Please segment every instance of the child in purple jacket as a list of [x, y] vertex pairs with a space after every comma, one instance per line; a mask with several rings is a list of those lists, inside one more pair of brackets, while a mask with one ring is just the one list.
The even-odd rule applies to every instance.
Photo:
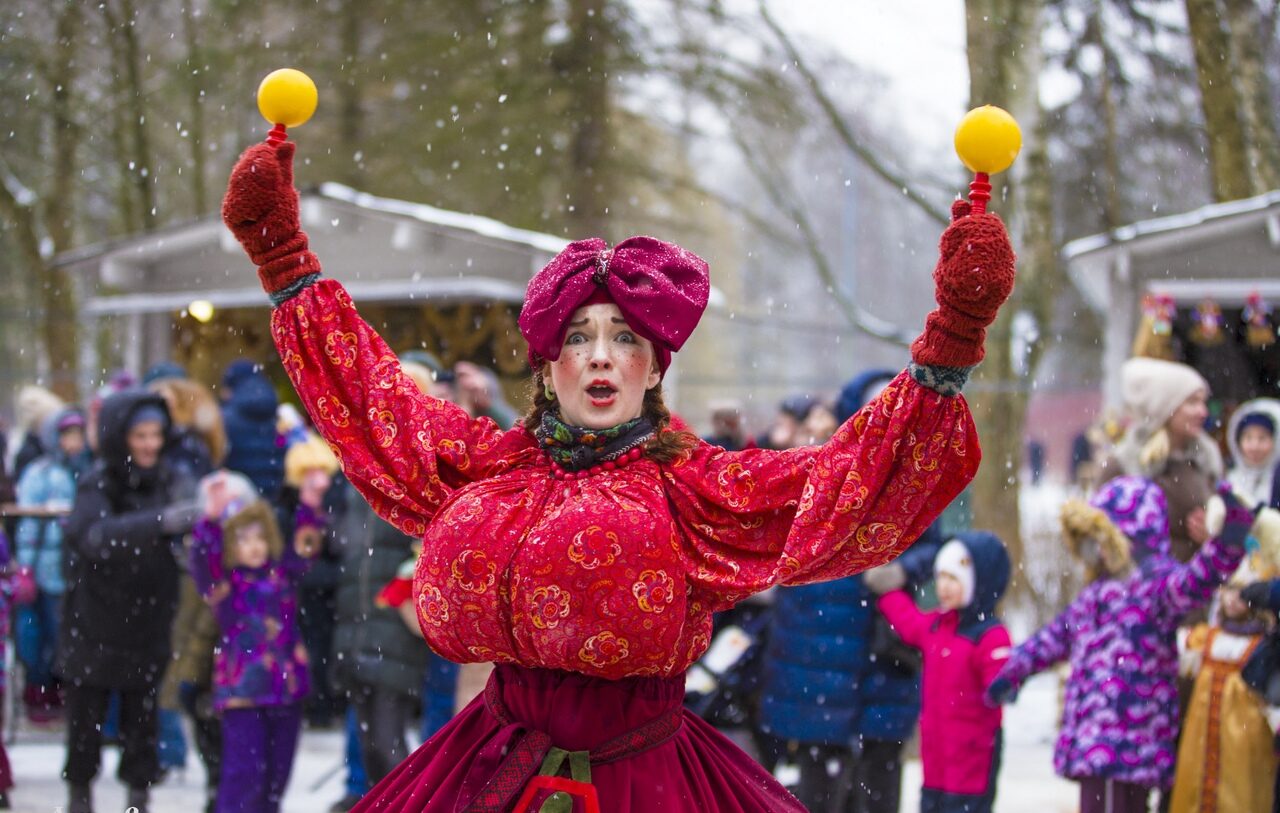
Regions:
[[1067, 683], [1062, 728], [1055, 748], [1054, 771], [1081, 784], [1081, 813], [1146, 813], [1151, 789], [1172, 787], [1179, 727], [1176, 631], [1185, 614], [1208, 602], [1215, 588], [1233, 572], [1244, 554], [1244, 542], [1254, 521], [1253, 513], [1223, 489], [1227, 510], [1223, 532], [1203, 545], [1187, 564], [1180, 564], [1170, 556], [1169, 518], [1164, 493], [1153, 482], [1137, 477], [1121, 477], [1107, 482], [1089, 502], [1069, 501], [1061, 512], [1064, 534], [1075, 555], [1084, 562], [1089, 582], [1074, 601], [1055, 619], [1016, 649], [987, 692], [993, 701], [1010, 702], [1025, 679], [1069, 657], [1072, 671]]
[[306, 654], [297, 628], [297, 583], [308, 565], [305, 537], [299, 536], [297, 547], [284, 545], [272, 511], [245, 477], [218, 471], [201, 484], [205, 515], [194, 528], [190, 570], [197, 587], [212, 607], [222, 631], [215, 662], [214, 703], [221, 716], [224, 748], [217, 804], [218, 813], [277, 813], [288, 780], [301, 726], [301, 702], [308, 690]]
[[880, 598], [877, 607], [904, 642], [923, 651], [920, 729], [921, 756], [924, 769], [921, 813], [992, 813], [1001, 756], [1002, 712], [998, 704], [986, 704], [983, 694], [1010, 654], [1010, 637], [994, 612], [1010, 580], [1010, 561], [1002, 540], [987, 531], [961, 533], [941, 547], [933, 564], [939, 609], [923, 613], [904, 589], [905, 577], [888, 579], [902, 567], [894, 562], [868, 572], [864, 582], [876, 592], [892, 589]]

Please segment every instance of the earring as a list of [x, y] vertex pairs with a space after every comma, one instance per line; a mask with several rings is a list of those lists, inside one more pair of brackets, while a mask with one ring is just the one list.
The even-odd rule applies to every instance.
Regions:
[[553, 391], [549, 382], [544, 382], [544, 394], [547, 400], [554, 401], [556, 397], [554, 391]]

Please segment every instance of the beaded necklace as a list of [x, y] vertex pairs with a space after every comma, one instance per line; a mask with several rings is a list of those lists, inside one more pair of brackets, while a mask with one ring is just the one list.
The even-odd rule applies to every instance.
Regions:
[[564, 423], [555, 409], [544, 413], [535, 434], [541, 447], [551, 462], [551, 474], [557, 479], [579, 479], [588, 476], [596, 470], [612, 470], [643, 457], [644, 445], [656, 435], [652, 423], [643, 416], [608, 429], [589, 429]]

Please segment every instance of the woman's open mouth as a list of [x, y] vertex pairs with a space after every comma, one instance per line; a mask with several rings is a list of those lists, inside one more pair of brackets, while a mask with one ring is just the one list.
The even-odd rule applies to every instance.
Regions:
[[601, 381], [597, 381], [588, 387], [586, 391], [593, 406], [600, 407], [610, 406], [615, 398], [617, 392], [616, 388], [607, 382]]

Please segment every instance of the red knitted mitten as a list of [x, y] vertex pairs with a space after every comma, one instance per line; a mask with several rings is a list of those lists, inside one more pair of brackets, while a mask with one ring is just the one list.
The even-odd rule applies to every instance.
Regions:
[[257, 267], [264, 290], [272, 294], [282, 291], [302, 278], [321, 271], [319, 261], [308, 248], [308, 238], [300, 227], [298, 194], [293, 185], [292, 160], [296, 146], [292, 141], [276, 145], [261, 143], [247, 149], [237, 162], [231, 174], [222, 208], [223, 220], [242, 245], [251, 260]]
[[912, 359], [920, 366], [966, 368], [978, 364], [984, 357], [985, 328], [995, 320], [999, 308], [1009, 296], [1013, 288], [1015, 272], [1015, 256], [1005, 228], [998, 216], [988, 213], [970, 215], [970, 203], [960, 200], [952, 205], [952, 223], [943, 233], [940, 244], [940, 258], [934, 273], [937, 308], [928, 315], [924, 332], [911, 344]]

